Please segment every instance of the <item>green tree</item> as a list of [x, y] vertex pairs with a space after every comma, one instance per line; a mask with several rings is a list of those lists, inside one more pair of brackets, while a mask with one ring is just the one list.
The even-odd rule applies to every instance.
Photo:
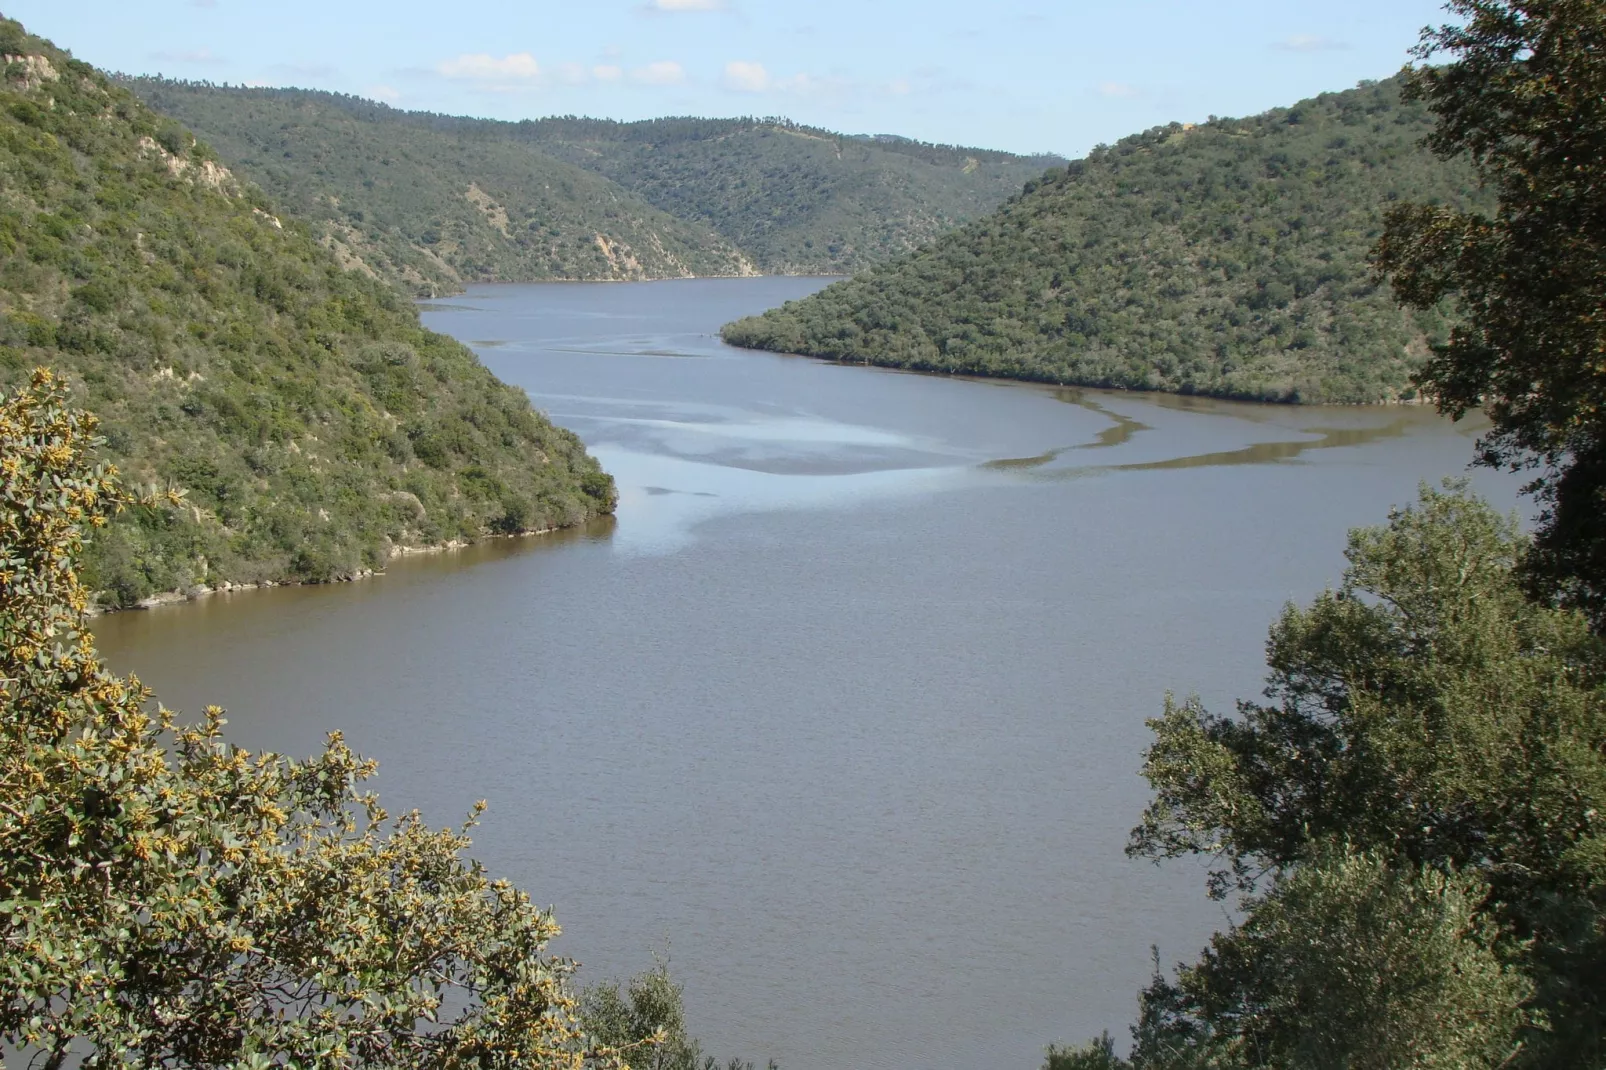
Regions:
[[413, 813], [392, 820], [360, 785], [374, 770], [333, 735], [324, 751], [306, 762], [246, 753], [223, 739], [221, 710], [209, 707], [202, 725], [178, 728], [135, 677], [118, 678], [101, 665], [83, 621], [88, 596], [76, 573], [85, 528], [99, 528], [128, 500], [111, 468], [90, 466], [95, 418], [69, 408], [60, 382], [38, 371], [26, 388], [0, 399], [0, 982], [0, 1043], [53, 1070], [74, 1061], [86, 1067], [584, 1067], [613, 1061], [585, 1036], [568, 983], [572, 966], [545, 951], [558, 926], [524, 894], [464, 859], [468, 829], [431, 830]]
[[[1606, 647], [1581, 614], [1527, 599], [1518, 570], [1528, 545], [1516, 524], [1455, 485], [1442, 491], [1424, 488], [1415, 508], [1394, 511], [1387, 526], [1352, 532], [1343, 583], [1303, 608], [1290, 606], [1270, 632], [1266, 702], [1241, 702], [1235, 716], [1213, 715], [1197, 701], [1167, 702], [1142, 770], [1156, 793], [1128, 848], [1137, 857], [1209, 856], [1218, 863], [1209, 883], [1213, 896], [1243, 892], [1245, 917], [1172, 982], [1159, 977], [1144, 995], [1133, 1062], [1142, 1068], [1264, 1066], [1582, 1066], [1606, 1059], [1606, 1012], [1601, 1001], [1606, 947]], [[1098, 1067], [1099, 1046], [1050, 1054]]]
[[1400, 867], [1382, 856], [1336, 847], [1318, 861], [1279, 874], [1267, 893], [1248, 902], [1244, 923], [1214, 938], [1198, 964], [1182, 969], [1175, 984], [1159, 979], [1143, 995], [1144, 1014], [1134, 1058], [1146, 1067], [1297, 1067], [1303, 1070], [1454, 1070], [1501, 1066], [1522, 1048], [1521, 1031], [1537, 1022], [1525, 1005], [1532, 994], [1532, 981], [1498, 951], [1499, 928], [1482, 908], [1489, 890], [1476, 876]]
[[1606, 628], [1606, 361], [1606, 317], [1606, 191], [1599, 180], [1600, 160], [1606, 157], [1606, 4], [1594, 0], [1454, 0], [1446, 6], [1462, 23], [1426, 32], [1415, 54], [1424, 62], [1448, 55], [1452, 63], [1417, 68], [1408, 89], [1436, 114], [1437, 126], [1428, 143], [1445, 160], [1468, 156], [1499, 200], [1492, 213], [1415, 203], [1393, 209], [1375, 257], [1404, 303], [1424, 309], [1453, 296], [1463, 316], [1447, 342], [1435, 348], [1419, 382], [1456, 417], [1481, 404], [1495, 425], [1479, 444], [1482, 463], [1539, 470], [1529, 488], [1543, 505], [1542, 520], [1527, 568], [1534, 589], [1585, 608], [1598, 628]]
[[[666, 960], [659, 959], [652, 968], [624, 982], [601, 982], [587, 986], [580, 995], [579, 1014], [587, 1033], [602, 1047], [629, 1055], [635, 1070], [720, 1070], [721, 1065], [714, 1056], [705, 1054], [700, 1042], [687, 1032], [682, 986], [673, 980]], [[725, 1070], [753, 1070], [753, 1063], [733, 1056], [723, 1065]], [[778, 1070], [773, 1058], [767, 1065], [768, 1070]]]
[[699, 1043], [687, 1034], [681, 986], [671, 978], [666, 962], [659, 961], [653, 968], [624, 982], [603, 982], [587, 986], [581, 995], [580, 1014], [588, 1032], [600, 1042], [618, 1050], [645, 1050], [634, 1062], [635, 1070], [700, 1070], [702, 1055]]

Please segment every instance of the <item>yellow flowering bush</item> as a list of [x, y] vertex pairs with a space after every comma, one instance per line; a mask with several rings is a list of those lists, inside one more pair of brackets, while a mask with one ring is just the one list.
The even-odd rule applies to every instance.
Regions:
[[546, 953], [558, 925], [523, 893], [464, 857], [475, 815], [460, 829], [432, 830], [414, 813], [392, 819], [361, 786], [375, 769], [332, 734], [323, 753], [304, 761], [242, 751], [222, 737], [222, 710], [209, 707], [201, 724], [179, 728], [136, 677], [117, 678], [101, 663], [85, 625], [87, 594], [76, 572], [84, 532], [131, 503], [111, 468], [90, 464], [96, 420], [67, 406], [62, 385], [41, 369], [26, 387], [0, 399], [0, 988], [0, 1042], [50, 1070], [75, 1062], [86, 1067], [586, 1067], [617, 1063], [619, 1053], [597, 1048], [583, 1030], [569, 983], [573, 965]]

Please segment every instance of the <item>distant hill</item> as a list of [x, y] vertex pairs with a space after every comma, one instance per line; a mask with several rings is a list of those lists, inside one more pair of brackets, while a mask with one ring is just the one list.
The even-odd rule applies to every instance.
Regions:
[[217, 148], [225, 161], [319, 224], [327, 243], [415, 292], [440, 292], [474, 280], [527, 281], [557, 278], [628, 278], [763, 273], [846, 273], [914, 248], [942, 231], [992, 210], [1026, 181], [1063, 160], [919, 143], [896, 137], [852, 137], [775, 120], [666, 119], [632, 123], [566, 118], [511, 123], [405, 111], [350, 96], [293, 89], [246, 89], [138, 77], [126, 83], [153, 107], [186, 123]]
[[11, 21], [0, 19], [0, 387], [10, 387], [42, 363], [66, 375], [77, 400], [101, 416], [105, 455], [132, 485], [185, 490], [186, 509], [128, 513], [92, 540], [90, 578], [116, 604], [204, 583], [331, 579], [381, 565], [394, 548], [573, 524], [613, 509], [613, 485], [574, 436], [533, 412], [524, 394], [497, 381], [465, 346], [421, 328], [416, 310], [391, 287], [344, 268], [306, 228], [223, 164], [210, 148], [96, 71]]
[[275, 200], [313, 223], [320, 238], [346, 264], [399, 284], [413, 294], [442, 295], [475, 281], [604, 280], [751, 274], [756, 268], [708, 225], [679, 220], [604, 177], [536, 151], [488, 123], [442, 128], [409, 121], [404, 113], [358, 98], [291, 90], [230, 90], [141, 78], [126, 83], [152, 107], [194, 128], [230, 165], [263, 187]]
[[1390, 201], [1485, 203], [1468, 166], [1440, 161], [1419, 146], [1432, 121], [1423, 106], [1402, 103], [1397, 79], [1322, 96], [1247, 119], [1214, 119], [1198, 127], [1174, 124], [1135, 135], [1031, 182], [996, 213], [939, 238], [926, 247], [776, 310], [725, 326], [723, 337], [737, 345], [895, 367], [1062, 383], [1296, 402], [1374, 402], [1411, 397], [1410, 375], [1447, 324], [1441, 315], [1403, 312], [1369, 270], [1368, 257]]
[[927, 144], [893, 136], [853, 137], [776, 120], [717, 120], [670, 118], [630, 124], [580, 119], [548, 119], [517, 124], [518, 134], [542, 150], [605, 175], [659, 207], [682, 218], [705, 221], [768, 273], [836, 274], [858, 270], [913, 249], [951, 227], [986, 214], [1050, 166], [1063, 166], [1063, 159], [1050, 156], [1024, 157], [1001, 152]]

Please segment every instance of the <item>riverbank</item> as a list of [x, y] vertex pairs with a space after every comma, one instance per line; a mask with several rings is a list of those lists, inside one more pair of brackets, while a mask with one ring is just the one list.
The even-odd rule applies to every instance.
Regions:
[[[93, 617], [136, 610], [149, 610], [182, 605], [219, 595], [288, 587], [303, 587], [355, 582], [385, 576], [387, 570], [381, 569], [361, 569], [353, 573], [335, 576], [325, 581], [268, 580], [245, 583], [222, 582], [216, 585], [196, 585], [187, 589], [163, 592], [143, 599], [131, 606], [111, 606], [96, 604], [89, 608], [88, 615]], [[409, 557], [457, 552], [495, 540], [525, 539], [552, 534], [569, 529], [554, 527], [515, 533], [490, 533], [475, 539], [452, 539], [440, 544], [420, 546], [396, 545], [390, 549], [386, 562]]]
[[968, 366], [943, 367], [921, 360], [905, 360], [858, 355], [854, 356], [762, 344], [747, 334], [744, 324], [759, 320], [762, 316], [752, 316], [723, 325], [718, 333], [722, 342], [735, 348], [790, 357], [796, 357], [849, 367], [872, 367], [887, 371], [979, 382], [1007, 382], [1067, 389], [1081, 389], [1184, 398], [1196, 398], [1287, 407], [1317, 406], [1369, 408], [1383, 406], [1413, 406], [1434, 404], [1433, 400], [1421, 395], [1409, 387], [1395, 395], [1363, 400], [1343, 398], [1307, 397], [1296, 391], [1283, 394], [1206, 388], [1177, 390], [1104, 378], [1080, 378], [1026, 370], [1016, 373], [991, 373]]

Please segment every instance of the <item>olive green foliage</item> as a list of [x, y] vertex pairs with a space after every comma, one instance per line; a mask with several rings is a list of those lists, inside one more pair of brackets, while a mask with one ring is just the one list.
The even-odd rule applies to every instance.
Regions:
[[[625, 1053], [633, 1070], [721, 1070], [721, 1064], [711, 1055], [704, 1054], [700, 1043], [686, 1032], [682, 987], [671, 978], [667, 962], [659, 960], [652, 969], [629, 979], [623, 986], [616, 982], [603, 982], [587, 986], [581, 994], [579, 1016], [589, 1036], [609, 1050]], [[753, 1063], [734, 1057], [723, 1064], [724, 1070], [753, 1070]], [[767, 1070], [777, 1070], [776, 1061], [770, 1060]]]
[[1454, 485], [1446, 491], [1424, 489], [1416, 508], [1396, 511], [1387, 526], [1352, 532], [1344, 583], [1303, 608], [1289, 607], [1270, 633], [1267, 703], [1241, 703], [1233, 718], [1211, 714], [1196, 701], [1168, 702], [1142, 769], [1156, 793], [1128, 849], [1138, 857], [1211, 856], [1213, 895], [1243, 890], [1245, 917], [1172, 982], [1158, 978], [1145, 995], [1132, 1063], [1147, 1068], [1214, 1066], [1595, 1067], [1606, 1057], [1606, 1007], [1600, 1002], [1606, 950], [1606, 649], [1580, 614], [1527, 599], [1517, 569], [1527, 544], [1514, 522]]
[[127, 82], [152, 108], [182, 120], [279, 203], [311, 223], [321, 240], [345, 260], [413, 292], [431, 296], [459, 291], [466, 281], [607, 280], [746, 274], [753, 268], [733, 247], [705, 225], [675, 218], [606, 178], [534, 150], [511, 135], [509, 124], [472, 123], [442, 129], [362, 98], [296, 90], [236, 89], [144, 78]]
[[705, 221], [768, 273], [831, 274], [853, 272], [913, 249], [955, 225], [985, 215], [1048, 166], [1063, 164], [1063, 159], [924, 143], [892, 136], [848, 136], [775, 118], [722, 120], [669, 118], [629, 124], [587, 119], [557, 118], [519, 124], [519, 134], [544, 151], [604, 174], [663, 209], [685, 219]]
[[1533, 985], [1519, 968], [1505, 961], [1498, 948], [1499, 928], [1483, 908], [1489, 889], [1474, 876], [1397, 867], [1382, 855], [1339, 851], [1279, 875], [1266, 894], [1247, 901], [1245, 922], [1214, 939], [1198, 964], [1181, 969], [1175, 984], [1159, 978], [1144, 995], [1145, 1017], [1133, 1058], [1141, 1065], [1156, 1067], [1298, 1067], [1302, 1070], [1452, 1070], [1500, 1066], [1521, 1050], [1519, 1033], [1539, 1021], [1526, 1007]]
[[1482, 203], [1469, 166], [1439, 161], [1418, 144], [1432, 126], [1423, 106], [1402, 103], [1397, 79], [1315, 98], [1252, 118], [1156, 128], [1041, 176], [995, 214], [944, 236], [914, 253], [776, 310], [728, 325], [722, 335], [732, 344], [896, 367], [1073, 384], [1298, 402], [1372, 402], [1413, 396], [1410, 376], [1447, 327], [1437, 309], [1403, 313], [1373, 277], [1366, 257], [1381, 232], [1385, 202], [1398, 197], [1451, 204]]
[[95, 536], [86, 562], [87, 578], [111, 603], [128, 604], [158, 591], [229, 582], [332, 579], [382, 565], [392, 547], [575, 524], [613, 508], [614, 487], [575, 438], [532, 411], [524, 393], [499, 383], [464, 346], [420, 328], [416, 311], [392, 289], [345, 269], [300, 226], [220, 165], [211, 150], [85, 65], [6, 20], [0, 25], [0, 297], [0, 386], [18, 383], [36, 363], [56, 367], [102, 419], [106, 452], [134, 486], [183, 489], [187, 507], [127, 516]]
[[1121, 1070], [1131, 1064], [1116, 1055], [1113, 1041], [1107, 1032], [1095, 1040], [1080, 1046], [1050, 1044], [1047, 1051], [1043, 1070]]
[[558, 926], [525, 895], [464, 859], [468, 829], [432, 831], [414, 813], [392, 820], [360, 785], [374, 770], [332, 734], [325, 751], [304, 762], [241, 751], [223, 738], [221, 710], [210, 708], [202, 725], [178, 728], [137, 679], [115, 677], [100, 663], [83, 620], [88, 596], [76, 573], [85, 528], [98, 529], [128, 500], [110, 469], [90, 467], [95, 419], [71, 408], [60, 384], [41, 371], [24, 389], [0, 399], [0, 734], [0, 1045], [26, 1065], [104, 1067], [584, 1067], [617, 1061], [586, 1038], [568, 982], [571, 966], [544, 951]]
[[305, 90], [236, 88], [140, 77], [126, 83], [155, 108], [188, 123], [254, 182], [319, 225], [325, 240], [339, 243], [381, 275], [420, 292], [446, 292], [472, 280], [600, 279], [762, 273], [846, 273], [907, 251], [952, 226], [988, 213], [1057, 157], [1029, 157], [882, 137], [853, 137], [775, 120], [671, 118], [632, 123], [566, 118], [511, 123], [402, 111], [354, 97]]
[[1439, 119], [1430, 144], [1446, 160], [1470, 159], [1499, 198], [1491, 211], [1459, 211], [1445, 205], [1415, 204], [1394, 209], [1378, 253], [1402, 300], [1419, 308], [1453, 297], [1463, 313], [1448, 342], [1437, 347], [1420, 380], [1442, 409], [1458, 415], [1482, 405], [1494, 428], [1480, 443], [1483, 463], [1541, 470], [1531, 487], [1545, 508], [1528, 569], [1536, 591], [1585, 608], [1600, 629], [1606, 629], [1606, 361], [1606, 319], [1606, 192], [1600, 180], [1600, 161], [1606, 157], [1606, 5], [1597, 0], [1457, 0], [1447, 6], [1460, 24], [1426, 34], [1418, 52], [1423, 61], [1448, 57], [1451, 63], [1418, 69], [1409, 88]]

